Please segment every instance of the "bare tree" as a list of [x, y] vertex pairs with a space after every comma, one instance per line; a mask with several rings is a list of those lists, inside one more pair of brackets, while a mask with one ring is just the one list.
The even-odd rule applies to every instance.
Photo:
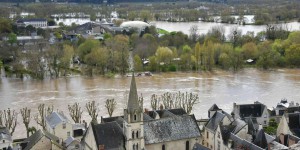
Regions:
[[228, 38], [232, 43], [234, 48], [237, 47], [237, 46], [243, 44], [239, 42], [241, 40], [242, 32], [237, 26], [232, 27], [230, 28], [230, 32], [228, 36]]
[[154, 93], [151, 97], [151, 106], [153, 110], [155, 110], [159, 109], [159, 103], [160, 99], [159, 101], [160, 98], [155, 94]]
[[198, 38], [199, 34], [198, 36], [198, 26], [196, 25], [192, 25], [194, 26], [191, 26], [189, 30], [190, 34], [189, 36], [192, 41], [195, 42]]
[[195, 104], [198, 102], [199, 98], [200, 97], [196, 94], [185, 92], [187, 93], [183, 93], [179, 91], [178, 93], [173, 94], [168, 92], [161, 95], [161, 99], [163, 103], [163, 106], [160, 106], [160, 109], [164, 108], [165, 109], [181, 108], [185, 110], [188, 114], [190, 114], [193, 108], [194, 104]]
[[171, 93], [168, 92], [164, 93], [162, 96], [161, 94], [161, 99], [165, 109], [170, 109], [174, 108], [174, 95]]
[[139, 107], [139, 109], [142, 111], [143, 109], [143, 98], [142, 93], [141, 95], [138, 99], [140, 109]]
[[76, 123], [81, 123], [81, 119], [83, 111], [82, 112], [80, 105], [79, 107], [79, 103], [75, 103], [72, 105], [68, 105], [68, 107], [69, 113], [71, 117], [74, 121]]
[[97, 119], [99, 110], [96, 105], [95, 101], [90, 102], [86, 103], [86, 108], [88, 112], [92, 119], [92, 122], [97, 123]]
[[53, 111], [53, 106], [49, 107], [45, 107], [45, 104], [40, 104], [38, 107], [38, 114], [35, 116], [35, 120], [37, 123], [38, 124], [44, 129], [42, 130], [46, 130], [46, 119], [45, 121], [46, 116], [50, 115]]
[[18, 114], [14, 111], [16, 110], [11, 110], [9, 107], [8, 109], [3, 111], [1, 109], [0, 112], [0, 126], [4, 126], [8, 128], [10, 132], [10, 133], [12, 136], [14, 132], [17, 124], [17, 116]]
[[117, 104], [114, 99], [107, 99], [106, 101], [106, 105], [105, 106], [107, 109], [109, 116], [112, 117], [112, 115], [116, 107], [116, 103]]
[[23, 122], [25, 126], [27, 135], [28, 138], [29, 136], [29, 129], [30, 117], [31, 109], [29, 109], [26, 107], [21, 109], [20, 108], [20, 112], [22, 116]]
[[196, 104], [198, 102], [199, 98], [198, 94], [195, 94], [186, 92], [184, 95], [184, 93], [180, 93], [180, 91], [178, 94], [180, 98], [180, 108], [182, 108], [189, 114], [190, 114], [193, 108], [194, 104]]

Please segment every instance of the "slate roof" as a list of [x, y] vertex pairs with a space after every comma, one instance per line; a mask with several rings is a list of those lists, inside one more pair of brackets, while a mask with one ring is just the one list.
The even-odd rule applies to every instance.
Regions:
[[58, 124], [63, 123], [67, 123], [70, 121], [65, 117], [67, 116], [65, 116], [61, 113], [55, 112], [53, 112], [45, 118], [47, 123], [47, 124], [51, 126], [51, 128], [55, 128]]
[[154, 119], [158, 116], [160, 115], [154, 110], [155, 111], [148, 111], [148, 115], [152, 118]]
[[99, 145], [104, 145], [105, 149], [112, 149], [123, 148], [124, 146], [125, 138], [122, 131], [121, 127], [119, 126], [117, 122], [114, 121], [112, 122], [97, 124], [96, 125], [92, 123], [91, 124], [95, 138], [96, 143], [99, 147]]
[[210, 108], [210, 109], [207, 110], [209, 111], [213, 111], [220, 110], [220, 108], [215, 104], [213, 104]]
[[255, 135], [256, 135], [257, 129], [258, 131], [259, 126], [257, 122], [257, 119], [256, 118], [248, 117], [250, 118], [246, 118], [245, 121], [247, 122], [248, 126], [248, 134]]
[[261, 117], [264, 110], [266, 106], [264, 104], [258, 103], [260, 104], [247, 104], [239, 105], [239, 110], [241, 119], [242, 118], [251, 116], [254, 117]]
[[254, 141], [254, 144], [264, 149], [268, 147], [268, 145], [266, 137], [263, 129], [261, 129], [257, 134]]
[[152, 118], [148, 115], [149, 114], [144, 113], [143, 114], [143, 120], [146, 121], [150, 121], [154, 119]]
[[151, 121], [145, 122], [144, 123], [144, 132], [145, 144], [151, 144], [164, 142], [177, 140], [184, 139], [200, 137], [201, 136], [200, 131], [196, 122], [191, 116], [176, 116], [172, 117], [169, 117]]
[[185, 110], [181, 108], [178, 108], [174, 109], [170, 109], [158, 110], [148, 111], [148, 113], [147, 113], [151, 118], [155, 119], [157, 116], [158, 114], [159, 118], [171, 117], [176, 115], [179, 116], [184, 115], [188, 115], [185, 111]]
[[12, 141], [12, 139], [11, 135], [9, 131], [6, 127], [0, 127], [0, 139], [1, 141], [5, 139], [6, 140]]
[[163, 112], [161, 116], [161, 118], [172, 117], [176, 115], [167, 110], [163, 110], [162, 112]]
[[59, 138], [54, 135], [53, 135], [46, 131], [39, 130], [37, 131], [32, 135], [28, 138], [24, 140], [24, 143], [27, 143], [26, 148], [25, 146], [24, 150], [30, 150], [41, 138], [45, 136], [52, 142], [59, 147], [62, 147], [57, 143], [59, 142]]
[[210, 150], [210, 149], [204, 146], [199, 144], [200, 143], [195, 143], [193, 147], [193, 150]]
[[[66, 147], [67, 147], [75, 140], [77, 140], [71, 136], [69, 136], [64, 142]], [[78, 140], [78, 142], [79, 142], [79, 141]]]
[[270, 144], [269, 142], [270, 150], [288, 150], [289, 148], [284, 145], [281, 144], [275, 141], [272, 141]]
[[289, 119], [288, 125], [290, 129], [290, 130], [295, 136], [300, 137], [300, 113], [290, 113], [292, 114], [288, 114], [288, 121]]
[[234, 125], [221, 125], [220, 128], [223, 141], [226, 146], [228, 142], [228, 141], [230, 138], [231, 133], [233, 132], [236, 126]]
[[289, 113], [295, 113], [300, 112], [300, 106], [294, 106], [293, 107], [289, 107], [285, 110]]
[[233, 145], [234, 149], [243, 150], [243, 149], [246, 150], [263, 150], [263, 149], [250, 142], [240, 138], [232, 133], [231, 132], [230, 138], [232, 139], [233, 143]]
[[230, 124], [232, 125], [236, 126], [235, 127], [233, 131], [231, 131], [235, 134], [236, 134], [247, 125], [245, 121], [242, 120], [237, 118], [238, 119], [236, 119]]
[[265, 136], [268, 144], [269, 143], [270, 143], [274, 141], [275, 139], [276, 138], [272, 136], [266, 133], [265, 132]]
[[209, 120], [207, 124], [206, 123], [206, 128], [211, 129], [209, 130], [215, 131], [220, 123], [223, 119], [225, 116], [225, 115], [219, 112], [216, 112]]
[[185, 110], [181, 108], [176, 108], [178, 109], [168, 109], [168, 111], [176, 115], [186, 115], [187, 114]]
[[115, 117], [101, 118], [101, 122], [104, 123], [113, 122], [113, 121], [117, 122], [120, 127], [122, 128], [123, 127], [124, 117], [125, 116], [117, 116]]

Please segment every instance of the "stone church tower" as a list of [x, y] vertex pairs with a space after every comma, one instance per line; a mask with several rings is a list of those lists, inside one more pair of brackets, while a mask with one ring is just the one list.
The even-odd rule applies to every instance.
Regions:
[[132, 74], [132, 77], [130, 89], [128, 102], [127, 107], [127, 109], [124, 109], [124, 120], [123, 127], [125, 138], [125, 144], [126, 150], [141, 150], [145, 149], [144, 135], [143, 122], [143, 109], [142, 102], [139, 101], [137, 91], [135, 79], [134, 74]]

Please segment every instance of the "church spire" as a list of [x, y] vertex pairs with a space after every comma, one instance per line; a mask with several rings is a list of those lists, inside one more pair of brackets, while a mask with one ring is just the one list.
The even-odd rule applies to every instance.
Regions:
[[139, 106], [140, 108], [138, 98], [136, 85], [134, 73], [132, 73], [132, 76], [130, 89], [128, 103], [127, 107], [128, 111], [133, 112], [135, 110], [139, 110]]

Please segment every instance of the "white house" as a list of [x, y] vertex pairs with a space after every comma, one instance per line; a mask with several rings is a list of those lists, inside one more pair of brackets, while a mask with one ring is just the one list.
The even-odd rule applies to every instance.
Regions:
[[233, 105], [233, 114], [235, 119], [238, 118], [245, 120], [246, 119], [250, 117], [255, 118], [256, 118], [257, 122], [263, 126], [268, 126], [269, 122], [269, 118], [270, 116], [267, 107], [263, 104], [259, 102], [254, 102], [254, 104], [243, 104], [237, 105], [235, 102]]
[[40, 28], [49, 26], [47, 24], [47, 20], [45, 19], [20, 19], [16, 21], [17, 25], [17, 26], [21, 26], [25, 27], [29, 25], [31, 25], [36, 28]]
[[57, 112], [52, 112], [50, 115], [45, 118], [46, 120], [46, 128], [48, 132], [58, 137], [63, 140], [66, 140], [68, 137], [73, 136], [73, 126], [68, 119], [64, 115], [64, 114]]
[[7, 150], [9, 146], [10, 148], [12, 145], [12, 143], [13, 141], [9, 131], [6, 127], [0, 127], [0, 150]]

